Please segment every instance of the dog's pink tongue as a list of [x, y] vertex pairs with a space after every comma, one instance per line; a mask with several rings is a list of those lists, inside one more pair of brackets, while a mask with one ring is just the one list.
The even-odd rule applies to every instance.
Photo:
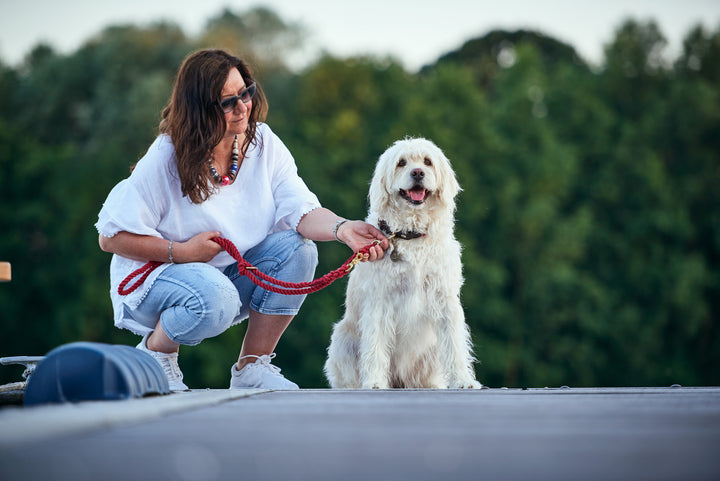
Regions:
[[410, 190], [408, 193], [410, 197], [413, 201], [421, 201], [424, 199], [425, 195], [425, 190]]

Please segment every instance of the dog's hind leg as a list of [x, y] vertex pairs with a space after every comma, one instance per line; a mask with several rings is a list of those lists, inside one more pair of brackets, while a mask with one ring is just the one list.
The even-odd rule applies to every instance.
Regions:
[[356, 332], [350, 327], [350, 323], [345, 319], [335, 325], [328, 350], [328, 357], [325, 364], [324, 369], [325, 374], [331, 387], [335, 389], [356, 389], [361, 387], [359, 378], [358, 367], [359, 360], [358, 349], [359, 340]]
[[449, 388], [482, 388], [481, 384], [476, 381], [473, 365], [472, 344], [469, 328], [465, 322], [464, 313], [458, 299], [451, 299], [445, 311], [446, 315], [439, 321], [438, 338], [441, 353], [440, 362], [446, 371]]

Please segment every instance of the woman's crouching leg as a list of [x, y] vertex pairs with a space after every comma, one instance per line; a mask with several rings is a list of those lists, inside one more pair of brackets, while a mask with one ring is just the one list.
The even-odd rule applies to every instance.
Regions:
[[228, 329], [239, 314], [241, 305], [238, 293], [232, 282], [219, 270], [212, 266], [203, 263], [174, 264], [163, 271], [137, 310], [151, 323], [154, 315], [155, 322], [159, 321], [163, 331], [172, 342], [185, 345], [196, 345], [204, 339], [216, 336]]

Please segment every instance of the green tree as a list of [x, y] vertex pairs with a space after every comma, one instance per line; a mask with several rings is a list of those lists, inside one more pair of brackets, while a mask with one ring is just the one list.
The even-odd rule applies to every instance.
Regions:
[[203, 32], [198, 40], [199, 45], [206, 48], [221, 48], [240, 56], [254, 66], [257, 74], [262, 77], [273, 75], [287, 69], [288, 60], [294, 52], [301, 49], [306, 34], [302, 26], [294, 23], [287, 23], [272, 10], [262, 7], [254, 7], [238, 15], [227, 8], [208, 21]]

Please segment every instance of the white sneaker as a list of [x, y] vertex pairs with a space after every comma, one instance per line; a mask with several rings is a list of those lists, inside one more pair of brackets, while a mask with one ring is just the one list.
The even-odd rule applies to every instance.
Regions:
[[136, 348], [149, 354], [159, 363], [168, 380], [170, 391], [180, 391], [189, 390], [188, 386], [183, 383], [183, 375], [178, 364], [178, 353], [165, 353], [152, 351], [147, 348], [146, 341], [149, 334], [142, 338], [142, 340], [136, 347]]
[[298, 385], [290, 381], [280, 374], [281, 369], [271, 364], [271, 360], [277, 355], [273, 353], [269, 355], [258, 356], [252, 355], [244, 356], [240, 359], [251, 358], [256, 358], [255, 362], [247, 364], [239, 372], [235, 363], [231, 369], [231, 378], [230, 389], [246, 389], [250, 388], [276, 390], [295, 390], [299, 389]]

